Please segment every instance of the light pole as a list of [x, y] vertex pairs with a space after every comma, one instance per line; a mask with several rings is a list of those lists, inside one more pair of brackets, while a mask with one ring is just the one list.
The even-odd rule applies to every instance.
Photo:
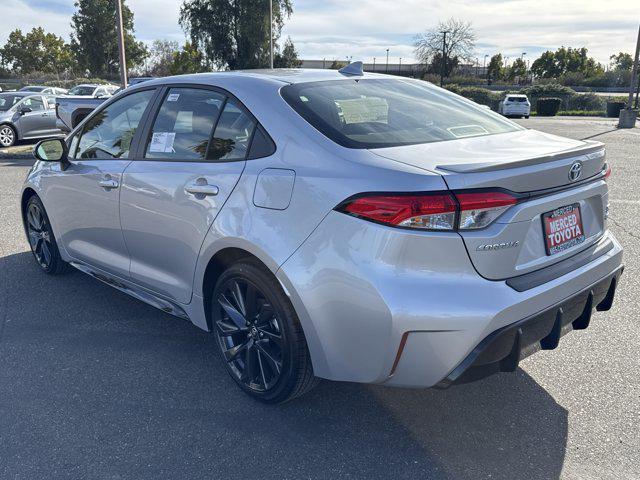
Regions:
[[270, 47], [270, 68], [273, 69], [274, 67], [274, 56], [273, 33], [273, 0], [269, 0], [269, 18], [270, 22], [269, 25]]
[[402, 68], [402, 57], [400, 57], [399, 60], [399, 71], [401, 74]]
[[479, 60], [477, 56], [476, 58], [476, 78], [480, 77], [479, 76]]
[[440, 86], [442, 87], [445, 74], [446, 70], [446, 37], [449, 32], [447, 31], [442, 31], [439, 33], [443, 34], [442, 57], [442, 65], [440, 79]]
[[127, 87], [128, 82], [125, 51], [124, 36], [123, 18], [122, 11], [122, 7], [121, 0], [116, 0], [116, 12], [117, 16], [116, 21], [116, 28], [118, 36], [119, 57], [120, 71], [120, 76], [121, 86], [123, 89]]
[[376, 57], [373, 57], [373, 70], [375, 73], [376, 65]]
[[387, 48], [386, 51], [386, 66], [385, 73], [388, 73], [389, 61], [389, 48]]
[[483, 70], [486, 78], [487, 76], [488, 78], [488, 73], [486, 67], [486, 63], [487, 57], [490, 55], [486, 54], [484, 56], [483, 66]]

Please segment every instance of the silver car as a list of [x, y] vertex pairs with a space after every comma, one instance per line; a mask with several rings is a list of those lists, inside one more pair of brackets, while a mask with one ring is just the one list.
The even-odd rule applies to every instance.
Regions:
[[353, 65], [345, 70], [283, 70], [202, 74], [153, 80], [127, 89], [103, 104], [70, 134], [66, 142], [48, 139], [36, 147], [37, 161], [27, 178], [21, 198], [25, 229], [37, 263], [45, 273], [58, 274], [72, 266], [120, 290], [213, 333], [219, 353], [231, 377], [247, 393], [265, 402], [282, 402], [307, 392], [320, 378], [408, 387], [442, 387], [516, 369], [521, 359], [538, 349], [553, 349], [567, 330], [587, 328], [593, 311], [610, 309], [622, 270], [622, 248], [607, 227], [609, 170], [602, 143], [576, 141], [526, 129], [469, 101], [422, 81], [359, 72]]
[[0, 147], [10, 147], [20, 140], [48, 137], [63, 134], [56, 126], [55, 95], [40, 95], [27, 92], [6, 92], [0, 94]]

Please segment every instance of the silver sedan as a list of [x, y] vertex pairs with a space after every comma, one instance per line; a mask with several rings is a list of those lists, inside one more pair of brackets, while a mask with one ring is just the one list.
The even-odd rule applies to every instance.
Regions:
[[423, 81], [362, 73], [357, 62], [342, 70], [283, 70], [216, 73], [158, 79], [131, 87], [104, 103], [72, 132], [66, 141], [46, 140], [36, 147], [37, 162], [26, 180], [21, 198], [25, 229], [35, 259], [44, 272], [57, 275], [72, 267], [214, 334], [219, 355], [232, 378], [247, 393], [264, 402], [283, 402], [307, 392], [320, 378], [410, 387], [442, 387], [516, 369], [520, 360], [536, 350], [556, 348], [563, 333], [589, 327], [592, 311], [610, 309], [622, 270], [622, 248], [607, 228], [609, 168], [602, 143], [577, 141], [525, 129], [476, 104]]

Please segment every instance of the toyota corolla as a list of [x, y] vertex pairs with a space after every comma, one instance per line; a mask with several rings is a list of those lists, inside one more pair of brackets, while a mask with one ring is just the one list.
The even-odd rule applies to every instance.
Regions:
[[621, 247], [607, 227], [609, 167], [602, 143], [573, 140], [525, 129], [493, 112], [426, 82], [362, 72], [356, 63], [342, 70], [284, 70], [213, 73], [157, 79], [129, 88], [104, 103], [63, 140], [45, 140], [36, 146], [36, 162], [23, 187], [21, 203], [26, 234], [38, 265], [48, 274], [60, 274], [72, 267], [214, 334], [221, 359], [230, 375], [245, 392], [262, 401], [276, 403], [299, 396], [315, 385], [320, 378], [408, 387], [443, 387], [517, 369], [520, 360], [538, 349], [555, 349], [564, 333], [589, 327], [593, 311], [610, 309], [623, 267]]

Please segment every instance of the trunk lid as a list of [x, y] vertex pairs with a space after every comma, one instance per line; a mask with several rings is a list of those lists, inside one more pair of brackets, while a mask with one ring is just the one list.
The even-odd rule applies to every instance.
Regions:
[[[605, 154], [603, 144], [569, 139], [531, 130], [523, 130], [509, 133], [434, 143], [372, 150], [377, 155], [421, 168], [441, 175], [451, 190], [456, 191], [472, 189], [503, 189], [521, 195], [521, 201], [510, 208], [488, 227], [477, 230], [460, 230], [471, 260], [479, 273], [487, 279], [499, 280], [521, 275], [554, 264], [591, 246], [602, 237], [606, 228], [605, 217], [607, 202], [607, 188], [603, 173]], [[553, 254], [548, 253], [544, 218], [545, 214], [569, 206], [579, 207], [584, 240]], [[580, 165], [580, 177], [570, 176], [570, 169], [576, 164]]]

